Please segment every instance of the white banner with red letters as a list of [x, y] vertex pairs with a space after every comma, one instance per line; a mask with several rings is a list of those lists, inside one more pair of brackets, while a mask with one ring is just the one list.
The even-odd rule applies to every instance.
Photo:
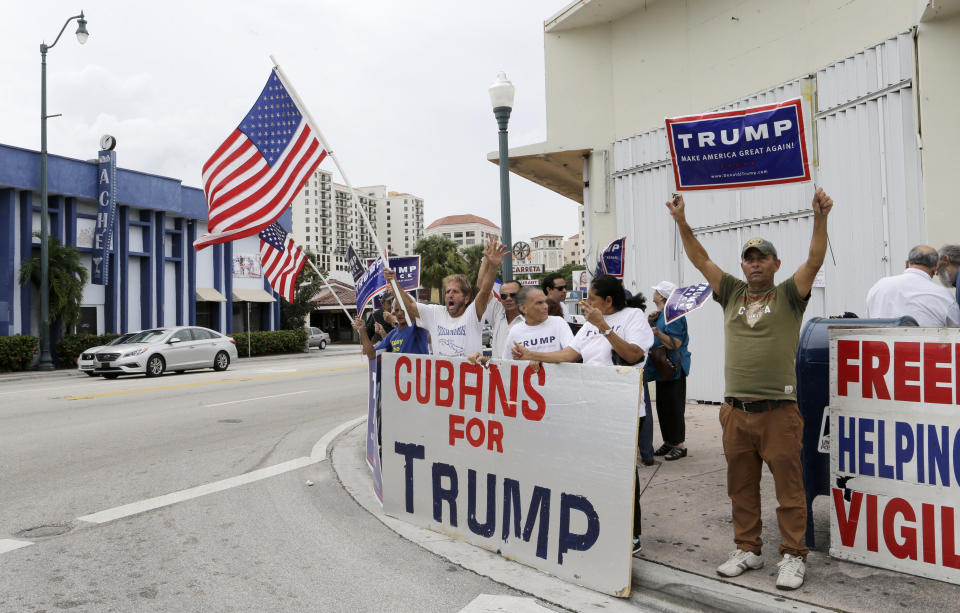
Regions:
[[831, 556], [953, 583], [960, 584], [960, 329], [905, 328], [830, 328], [830, 358]]
[[641, 370], [627, 367], [586, 366], [577, 364], [546, 364], [536, 373], [524, 362], [496, 360], [485, 368], [460, 359], [426, 355], [386, 354], [382, 355], [382, 467], [384, 511], [389, 515], [458, 538], [567, 580], [612, 595], [629, 596], [631, 581], [631, 551], [637, 434], [640, 405]]

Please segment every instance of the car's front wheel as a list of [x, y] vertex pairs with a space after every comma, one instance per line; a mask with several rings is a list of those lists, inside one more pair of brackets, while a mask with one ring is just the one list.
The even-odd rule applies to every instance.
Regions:
[[215, 371], [224, 371], [228, 368], [230, 361], [228, 354], [223, 351], [221, 351], [216, 354], [213, 367]]
[[319, 347], [321, 351], [325, 349], [327, 345], [327, 344], [326, 340], [321, 340], [319, 344]]
[[165, 367], [165, 363], [162, 357], [158, 355], [154, 355], [149, 358], [146, 365], [146, 377], [156, 377], [163, 374]]
[[85, 373], [86, 374], [91, 377], [95, 377], [98, 376], [97, 373], [90, 371], [84, 371]]

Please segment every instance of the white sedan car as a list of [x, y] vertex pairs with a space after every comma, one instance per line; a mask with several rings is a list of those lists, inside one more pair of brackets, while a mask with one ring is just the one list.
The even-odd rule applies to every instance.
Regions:
[[131, 337], [134, 333], [129, 333], [117, 337], [105, 345], [88, 348], [77, 358], [78, 370], [92, 377], [97, 376], [95, 371], [96, 365], [95, 356], [96, 352], [103, 350], [109, 346], [121, 344]]
[[226, 370], [231, 362], [238, 357], [235, 340], [207, 328], [187, 326], [148, 329], [134, 334], [122, 344], [106, 346], [95, 353], [95, 373], [111, 380], [125, 374], [145, 374], [149, 377], [159, 376], [168, 371], [180, 372], [191, 369], [212, 368], [217, 371]]

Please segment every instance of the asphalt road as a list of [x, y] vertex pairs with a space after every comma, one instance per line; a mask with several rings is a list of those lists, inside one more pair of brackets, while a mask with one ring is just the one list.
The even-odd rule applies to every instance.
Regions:
[[[366, 368], [354, 348], [332, 349], [295, 358], [241, 361], [222, 373], [202, 371], [155, 378], [122, 378], [114, 381], [80, 376], [60, 376], [0, 382], [0, 611], [459, 611], [480, 595], [521, 595], [452, 564], [397, 536], [355, 503], [339, 484], [328, 461], [310, 455], [323, 435], [366, 412]], [[242, 475], [261, 478], [239, 486], [233, 478]], [[170, 494], [146, 508], [134, 505]], [[206, 485], [219, 482], [222, 490], [207, 493]], [[117, 520], [102, 512], [116, 510]]]

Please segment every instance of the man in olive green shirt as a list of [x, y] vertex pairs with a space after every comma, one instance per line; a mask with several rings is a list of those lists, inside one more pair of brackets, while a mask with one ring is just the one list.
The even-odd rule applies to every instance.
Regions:
[[779, 589], [795, 589], [803, 584], [807, 551], [804, 541], [806, 526], [806, 505], [801, 463], [803, 421], [796, 403], [796, 383], [794, 363], [801, 323], [815, 276], [822, 265], [827, 247], [827, 217], [834, 203], [819, 187], [813, 196], [813, 231], [807, 259], [787, 281], [774, 285], [774, 277], [781, 264], [773, 243], [760, 237], [750, 239], [741, 249], [741, 269], [746, 282], [724, 272], [712, 261], [686, 221], [683, 197], [678, 195], [666, 203], [680, 233], [687, 256], [714, 289], [714, 299], [723, 306], [725, 338], [725, 397], [719, 415], [723, 433], [723, 447], [728, 466], [728, 494], [731, 500], [736, 551], [716, 571], [729, 578], [762, 566], [760, 479], [763, 463], [767, 464], [773, 476], [778, 503], [777, 516], [782, 540], [777, 585]]

